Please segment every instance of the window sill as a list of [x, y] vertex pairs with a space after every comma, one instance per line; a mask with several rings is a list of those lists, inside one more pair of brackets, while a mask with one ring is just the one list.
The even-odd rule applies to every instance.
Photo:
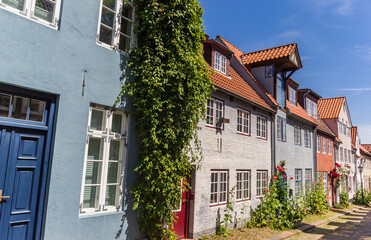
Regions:
[[223, 203], [222, 203], [211, 205], [209, 205], [210, 208], [214, 207], [227, 205], [227, 202]]
[[79, 219], [89, 218], [94, 217], [98, 217], [110, 215], [123, 214], [124, 212], [123, 210], [119, 210], [117, 211], [108, 211], [92, 213], [87, 213], [79, 214]]

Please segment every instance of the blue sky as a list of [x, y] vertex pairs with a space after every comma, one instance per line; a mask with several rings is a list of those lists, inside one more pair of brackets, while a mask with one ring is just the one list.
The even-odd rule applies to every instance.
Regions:
[[365, 0], [232, 0], [199, 0], [204, 9], [204, 18], [205, 31], [212, 39], [219, 35], [230, 41], [245, 52], [249, 52], [294, 42], [298, 43], [303, 67], [293, 75], [293, 79], [299, 83], [301, 88], [310, 88], [325, 98], [331, 97], [346, 96], [350, 111], [353, 125], [358, 127], [362, 143], [371, 143], [371, 23], [371, 1]]

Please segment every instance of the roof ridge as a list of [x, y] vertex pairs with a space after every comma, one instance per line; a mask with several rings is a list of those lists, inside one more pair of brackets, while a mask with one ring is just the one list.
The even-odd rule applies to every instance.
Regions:
[[324, 100], [337, 99], [344, 99], [347, 97], [343, 96], [342, 97], [338, 97], [326, 98], [322, 98], [318, 100]]
[[251, 52], [243, 54], [246, 55], [247, 55], [251, 54], [265, 51], [272, 50], [276, 48], [279, 48], [292, 45], [297, 45], [297, 43], [295, 42], [293, 43], [291, 43], [283, 45], [273, 47], [264, 49]]
[[239, 48], [237, 47], [232, 43], [221, 36], [219, 35], [217, 35], [216, 38], [218, 38], [218, 37], [227, 42], [237, 49], [245, 54], [247, 54]]

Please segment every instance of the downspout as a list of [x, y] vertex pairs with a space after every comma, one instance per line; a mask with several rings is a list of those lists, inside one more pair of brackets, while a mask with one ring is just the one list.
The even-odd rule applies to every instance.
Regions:
[[314, 142], [313, 149], [314, 159], [313, 157], [314, 161], [314, 173], [315, 181], [317, 181], [317, 132], [318, 126], [316, 126], [314, 132], [314, 138], [313, 142]]
[[272, 160], [271, 169], [271, 177], [274, 173], [276, 164], [276, 149], [275, 151], [276, 145], [275, 135], [275, 130], [276, 114], [273, 114], [272, 120], [271, 123], [271, 130], [272, 128], [271, 135], [271, 162]]

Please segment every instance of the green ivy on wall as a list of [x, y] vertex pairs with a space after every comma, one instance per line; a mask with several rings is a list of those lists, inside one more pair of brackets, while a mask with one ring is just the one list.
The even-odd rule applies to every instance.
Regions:
[[141, 229], [145, 231], [151, 239], [172, 239], [176, 237], [171, 229], [174, 218], [172, 209], [179, 207], [181, 180], [190, 178], [190, 171], [198, 164], [202, 157], [199, 141], [196, 134], [198, 121], [203, 118], [206, 111], [205, 104], [213, 88], [210, 80], [208, 67], [203, 57], [202, 42], [205, 36], [202, 18], [203, 10], [196, 0], [137, 0], [136, 4], [137, 24], [135, 31], [137, 35], [137, 45], [131, 50], [128, 65], [134, 80], [124, 85], [120, 96], [127, 94], [133, 98], [133, 113], [136, 118], [136, 126], [139, 131], [140, 145], [139, 165], [135, 170], [139, 176], [137, 183], [131, 192], [134, 198], [134, 209], [139, 209]]

